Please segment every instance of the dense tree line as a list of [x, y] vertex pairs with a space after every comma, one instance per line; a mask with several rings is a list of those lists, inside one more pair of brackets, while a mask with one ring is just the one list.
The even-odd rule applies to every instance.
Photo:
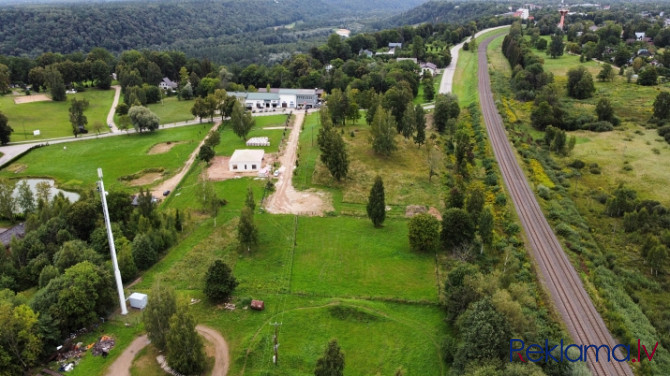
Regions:
[[505, 36], [502, 45], [502, 51], [513, 69], [512, 80], [512, 87], [516, 93], [517, 98], [525, 100], [529, 100], [535, 98], [536, 92], [546, 85], [553, 81], [553, 74], [544, 72], [543, 61], [540, 57], [534, 54], [524, 37], [521, 23], [518, 22], [513, 24], [508, 35]]
[[[31, 366], [38, 360], [45, 356], [70, 333], [94, 323], [114, 306], [116, 300], [109, 261], [109, 246], [100, 208], [99, 195], [85, 191], [77, 202], [71, 203], [60, 194], [50, 200], [47, 185], [38, 185], [36, 195], [24, 184], [19, 185], [19, 195], [17, 199], [3, 193], [14, 190], [14, 185], [4, 178], [0, 183], [0, 205], [3, 218], [13, 220], [20, 216], [25, 220], [26, 234], [22, 239], [13, 239], [8, 251], [0, 255], [0, 290], [0, 307], [11, 306], [27, 318], [35, 316], [27, 330], [32, 335], [27, 355], [7, 354], [13, 366], [11, 374], [22, 374], [21, 370]], [[147, 269], [157, 261], [161, 253], [176, 242], [177, 221], [173, 214], [156, 212], [150, 193], [141, 192], [137, 199], [138, 207], [131, 206], [131, 197], [125, 193], [111, 192], [107, 197], [119, 264], [124, 281], [133, 280], [138, 270]], [[22, 291], [34, 286], [39, 288], [28, 307], [11, 301], [14, 291]], [[16, 214], [13, 209], [15, 204], [22, 210]]]

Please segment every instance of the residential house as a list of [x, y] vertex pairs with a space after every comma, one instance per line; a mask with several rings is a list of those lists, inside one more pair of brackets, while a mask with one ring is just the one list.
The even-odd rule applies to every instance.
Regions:
[[423, 74], [427, 72], [434, 76], [437, 74], [437, 67], [435, 64], [428, 62], [426, 63], [422, 63], [421, 62], [420, 67], [422, 74]]
[[239, 149], [235, 150], [229, 161], [229, 170], [235, 172], [259, 171], [262, 167], [262, 162], [264, 158], [264, 150], [260, 149]]
[[179, 87], [178, 83], [171, 81], [168, 77], [164, 77], [162, 81], [160, 82], [158, 86], [163, 90], [175, 90]]
[[11, 243], [12, 238], [20, 239], [24, 237], [26, 233], [25, 228], [25, 223], [21, 223], [14, 226], [1, 233], [0, 234], [0, 241], [4, 246], [5, 248], [9, 248]]

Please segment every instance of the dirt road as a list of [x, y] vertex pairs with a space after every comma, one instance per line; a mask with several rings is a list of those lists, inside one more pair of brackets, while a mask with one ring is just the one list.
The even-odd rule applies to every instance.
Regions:
[[130, 369], [133, 361], [137, 353], [149, 344], [149, 341], [147, 335], [142, 335], [134, 340], [113, 363], [108, 369], [106, 375], [109, 376], [130, 376]]
[[218, 331], [202, 325], [197, 325], [196, 329], [200, 334], [203, 337], [214, 346], [213, 354], [208, 353], [207, 356], [215, 356], [215, 363], [211, 375], [214, 376], [226, 376], [228, 372], [230, 361], [228, 344]]
[[284, 153], [279, 159], [280, 163], [284, 168], [284, 172], [280, 175], [277, 183], [275, 184], [276, 190], [266, 201], [266, 210], [271, 213], [280, 214], [295, 214], [302, 215], [321, 216], [324, 212], [333, 210], [329, 198], [325, 192], [309, 191], [296, 191], [292, 184], [293, 173], [296, 164], [297, 150], [299, 140], [299, 136], [305, 116], [303, 111], [295, 112], [295, 117], [292, 129]]
[[[584, 288], [580, 279], [547, 221], [517, 160], [506, 134], [502, 120], [494, 103], [487, 61], [487, 47], [496, 36], [488, 38], [479, 45], [478, 54], [478, 88], [483, 116], [495, 156], [499, 164], [505, 184], [509, 191], [532, 250], [532, 255], [540, 273], [539, 278], [550, 292], [550, 296], [575, 344], [607, 345], [611, 348], [618, 344], [613, 338]], [[633, 376], [630, 366], [623, 362], [615, 362], [597, 361], [597, 357], [588, 356], [588, 365], [593, 373], [598, 376], [613, 375]], [[624, 355], [617, 350], [617, 358], [623, 359]]]
[[[215, 363], [211, 375], [214, 376], [226, 376], [228, 372], [230, 362], [228, 344], [219, 332], [211, 328], [201, 325], [197, 325], [196, 329], [202, 337], [213, 345], [213, 352], [206, 355], [215, 357]], [[114, 362], [107, 370], [106, 376], [130, 376], [130, 369], [136, 354], [149, 344], [148, 335], [142, 335], [134, 340]]]
[[111, 86], [115, 91], [114, 99], [106, 120], [111, 132], [117, 132], [119, 131], [114, 121], [114, 117], [120, 98], [121, 88], [119, 85]]
[[[176, 187], [188, 171], [195, 160], [199, 152], [201, 146], [205, 143], [206, 136], [198, 145], [189, 157], [189, 158], [179, 172], [173, 176], [159, 184], [159, 185], [153, 188], [151, 192], [153, 196], [158, 198], [162, 197], [164, 191], [169, 191], [174, 192]], [[215, 123], [210, 132], [217, 131], [222, 121], [218, 120]]]

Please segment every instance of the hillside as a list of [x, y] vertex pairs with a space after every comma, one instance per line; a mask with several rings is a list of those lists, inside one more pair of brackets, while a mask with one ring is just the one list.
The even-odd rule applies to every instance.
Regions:
[[411, 24], [418, 24], [426, 22], [438, 23], [463, 22], [472, 20], [481, 19], [503, 13], [508, 12], [509, 3], [473, 2], [433, 1], [429, 1], [409, 10], [403, 12], [390, 18], [386, 26], [390, 27]]
[[[103, 47], [113, 52], [131, 49], [179, 49], [191, 56], [206, 57], [218, 62], [229, 62], [247, 59], [249, 51], [264, 58], [270, 51], [264, 46], [290, 43], [295, 44], [289, 50], [298, 42], [307, 38], [323, 37], [331, 33], [329, 28], [314, 32], [318, 28], [345, 26], [345, 20], [364, 20], [375, 17], [386, 17], [419, 4], [424, 0], [402, 1], [398, 0], [386, 1], [379, 0], [363, 2], [319, 0], [311, 1], [307, 8], [301, 0], [253, 0], [239, 1], [225, 0], [220, 2], [198, 1], [162, 1], [138, 2], [134, 1], [57, 3], [22, 5], [6, 5], [0, 8], [0, 55], [27, 55], [33, 57], [48, 51], [64, 53], [89, 50], [94, 47]], [[271, 52], [280, 52], [287, 49], [280, 47]], [[295, 21], [304, 26], [295, 28]]]

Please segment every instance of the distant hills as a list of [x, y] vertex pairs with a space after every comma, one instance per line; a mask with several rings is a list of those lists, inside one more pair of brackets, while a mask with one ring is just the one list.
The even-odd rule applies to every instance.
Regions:
[[[79, 51], [86, 52], [95, 47], [103, 47], [113, 52], [131, 49], [177, 49], [195, 57], [207, 57], [220, 63], [241, 62], [264, 59], [273, 54], [289, 53], [298, 48], [306, 49], [305, 43], [313, 44], [319, 40], [325, 40], [332, 27], [343, 27], [352, 23], [360, 25], [389, 17], [421, 4], [427, 0], [280, 0], [166, 1], [106, 1], [94, 2], [82, 0], [60, 1], [38, 1], [0, 0], [0, 55], [35, 57], [45, 52], [59, 52], [65, 54]], [[281, 25], [291, 25], [287, 29]]]
[[507, 2], [460, 1], [433, 1], [426, 2], [392, 17], [383, 23], [388, 26], [400, 26], [410, 24], [417, 24], [427, 22], [437, 23], [444, 22], [448, 23], [453, 22], [464, 22], [503, 13], [508, 12], [508, 8], [511, 4]]

